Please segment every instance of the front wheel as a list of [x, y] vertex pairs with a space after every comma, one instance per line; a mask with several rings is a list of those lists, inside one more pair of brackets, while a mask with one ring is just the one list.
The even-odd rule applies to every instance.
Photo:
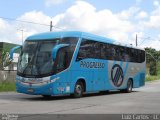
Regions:
[[84, 90], [84, 86], [82, 82], [77, 82], [74, 89], [74, 94], [72, 95], [76, 98], [78, 98], [82, 97]]

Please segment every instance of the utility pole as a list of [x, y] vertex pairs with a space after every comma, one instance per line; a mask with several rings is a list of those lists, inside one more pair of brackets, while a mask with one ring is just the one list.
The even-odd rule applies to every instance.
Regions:
[[23, 44], [23, 32], [24, 32], [22, 28], [21, 33], [22, 31], [22, 46]]
[[24, 30], [22, 29], [16, 29], [22, 32], [21, 33], [22, 37], [21, 36], [22, 42], [22, 46], [23, 44], [24, 32], [23, 34]]
[[52, 22], [51, 20], [50, 22], [50, 32], [51, 32], [53, 27]]
[[136, 48], [138, 44], [137, 42], [138, 38], [136, 33]]

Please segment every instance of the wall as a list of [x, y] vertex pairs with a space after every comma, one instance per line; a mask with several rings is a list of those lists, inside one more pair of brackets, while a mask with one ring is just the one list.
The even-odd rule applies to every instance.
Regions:
[[17, 71], [0, 71], [0, 82], [4, 81], [15, 82], [16, 78], [16, 75]]

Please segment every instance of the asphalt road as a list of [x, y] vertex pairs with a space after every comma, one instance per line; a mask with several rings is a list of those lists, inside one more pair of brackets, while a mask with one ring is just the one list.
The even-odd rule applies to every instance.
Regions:
[[85, 95], [85, 97], [79, 99], [75, 99], [68, 96], [58, 97], [53, 97], [50, 99], [45, 99], [40, 96], [36, 96], [21, 94], [13, 92], [4, 93], [0, 93], [0, 113], [30, 114], [110, 114], [114, 113], [115, 114], [134, 113], [143, 114], [152, 113], [156, 114], [160, 113], [160, 81], [156, 81], [154, 82], [150, 82], [145, 85], [145, 87], [134, 89], [134, 92], [130, 93], [124, 93], [118, 92], [116, 91], [105, 94], [93, 94]]

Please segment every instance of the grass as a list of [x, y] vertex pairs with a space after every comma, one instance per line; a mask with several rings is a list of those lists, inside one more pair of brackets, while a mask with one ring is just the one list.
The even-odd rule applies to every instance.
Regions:
[[150, 81], [159, 80], [160, 78], [159, 76], [155, 76], [147, 75], [146, 77], [146, 81]]
[[0, 92], [2, 92], [15, 91], [16, 89], [15, 82], [14, 82], [2, 81], [4, 82], [0, 82]]

